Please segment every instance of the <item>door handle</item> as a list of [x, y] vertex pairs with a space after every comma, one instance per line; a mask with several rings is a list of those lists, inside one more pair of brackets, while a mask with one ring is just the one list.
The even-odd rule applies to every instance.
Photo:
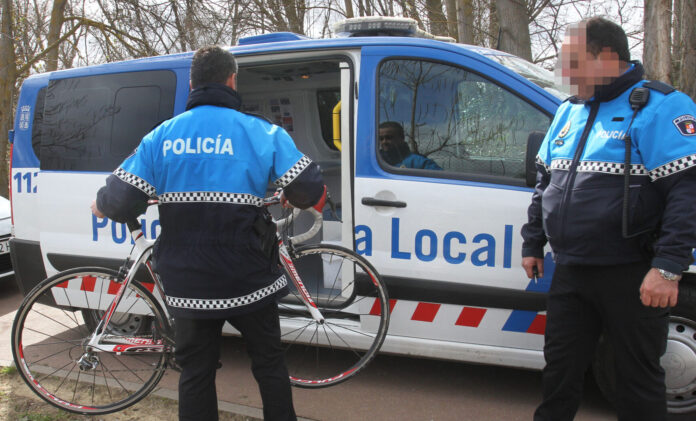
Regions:
[[407, 206], [406, 202], [401, 201], [397, 201], [378, 199], [371, 197], [364, 197], [360, 200], [362, 204], [368, 206], [394, 207], [399, 208], [404, 208]]

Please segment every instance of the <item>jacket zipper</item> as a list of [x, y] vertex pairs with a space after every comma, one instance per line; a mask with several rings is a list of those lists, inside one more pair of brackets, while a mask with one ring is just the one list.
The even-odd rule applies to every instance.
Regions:
[[561, 234], [558, 242], [563, 245], [564, 241], [565, 231], [567, 215], [566, 208], [571, 196], [575, 178], [577, 174], [577, 168], [595, 119], [599, 108], [600, 102], [593, 102], [590, 106], [590, 112], [584, 129], [578, 145], [575, 152], [573, 160], [570, 166], [568, 178], [560, 206], [559, 212], [562, 219], [560, 228]]

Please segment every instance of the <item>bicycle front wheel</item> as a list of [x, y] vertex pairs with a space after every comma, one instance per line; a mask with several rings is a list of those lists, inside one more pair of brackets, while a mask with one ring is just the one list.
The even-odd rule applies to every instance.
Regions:
[[297, 286], [291, 283], [291, 293], [279, 303], [282, 337], [286, 347], [286, 360], [292, 384], [299, 387], [314, 388], [330, 386], [344, 381], [360, 372], [376, 355], [386, 336], [389, 318], [389, 302], [386, 288], [380, 276], [367, 260], [348, 249], [336, 245], [321, 244], [301, 247], [293, 251], [293, 264], [306, 291], [325, 319], [321, 323], [313, 319], [304, 303]]
[[[98, 344], [90, 343], [97, 325], [102, 324], [101, 317], [110, 308], [121, 286], [115, 271], [102, 268], [78, 268], [59, 273], [41, 282], [25, 298], [16, 314], [12, 329], [12, 350], [15, 363], [22, 378], [33, 391], [48, 403], [67, 411], [89, 415], [104, 414], [121, 410], [139, 401], [155, 387], [164, 373], [169, 347], [163, 337], [168, 331], [167, 319], [158, 301], [143, 284], [134, 281], [128, 284]], [[124, 321], [137, 322], [138, 329], [124, 329]]]

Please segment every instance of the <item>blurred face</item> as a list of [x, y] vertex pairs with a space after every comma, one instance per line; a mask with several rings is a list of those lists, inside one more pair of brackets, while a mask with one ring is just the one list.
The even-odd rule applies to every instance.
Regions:
[[404, 140], [398, 135], [398, 131], [394, 128], [390, 127], [384, 128], [379, 128], [379, 144], [380, 150], [387, 152], [388, 151], [395, 150], [398, 144]]
[[612, 51], [608, 47], [604, 49], [596, 56], [587, 51], [585, 26], [580, 25], [569, 28], [562, 45], [559, 59], [560, 65], [559, 71], [562, 78], [562, 84], [570, 87], [571, 94], [585, 100], [589, 99], [594, 95], [595, 87], [609, 84], [623, 73], [627, 65], [618, 59], [618, 54]]

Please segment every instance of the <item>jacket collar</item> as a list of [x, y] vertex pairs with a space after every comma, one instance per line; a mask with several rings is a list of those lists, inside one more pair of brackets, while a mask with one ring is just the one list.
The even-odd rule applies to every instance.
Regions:
[[229, 108], [236, 110], [239, 110], [241, 103], [241, 98], [237, 92], [226, 85], [218, 84], [205, 84], [191, 91], [188, 98], [186, 106], [186, 110], [189, 110], [195, 107], [203, 105], [210, 105]]
[[596, 87], [594, 96], [587, 101], [583, 101], [583, 100], [574, 96], [568, 99], [572, 104], [600, 102], [606, 102], [614, 99], [643, 79], [644, 69], [641, 63], [637, 61], [631, 61], [632, 66], [630, 69], [607, 85], [601, 85]]

